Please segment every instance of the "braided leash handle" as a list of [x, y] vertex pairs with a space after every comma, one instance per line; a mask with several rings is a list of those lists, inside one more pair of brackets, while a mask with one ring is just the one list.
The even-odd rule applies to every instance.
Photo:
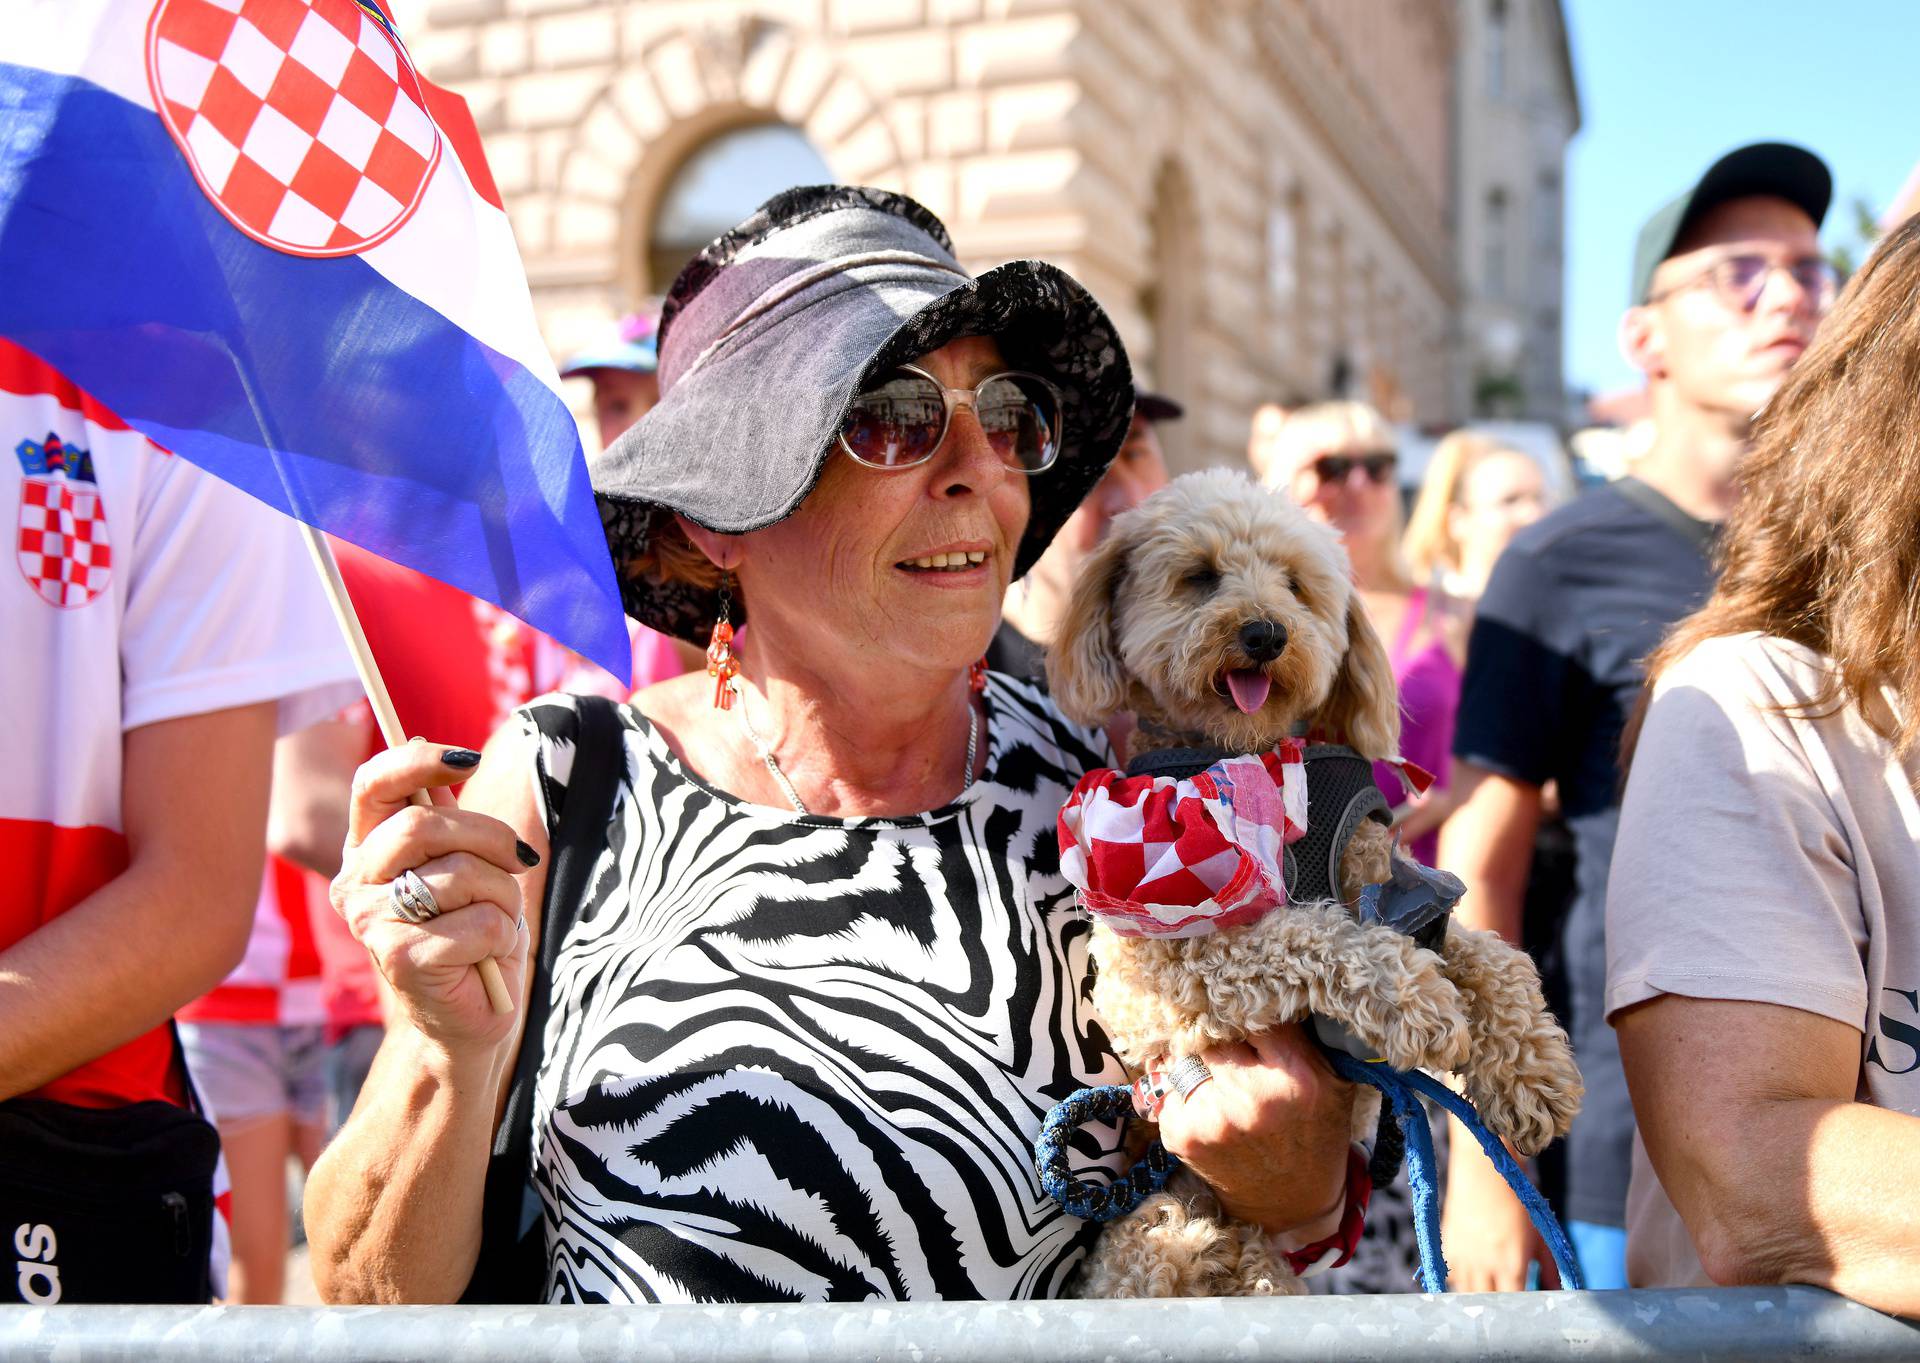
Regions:
[[1050, 1109], [1035, 1145], [1035, 1164], [1044, 1190], [1071, 1215], [1105, 1224], [1133, 1210], [1148, 1197], [1164, 1188], [1179, 1162], [1156, 1141], [1141, 1160], [1132, 1166], [1119, 1181], [1099, 1186], [1075, 1177], [1070, 1166], [1070, 1143], [1073, 1132], [1092, 1122], [1122, 1124], [1133, 1111], [1131, 1088], [1122, 1084], [1082, 1088]]

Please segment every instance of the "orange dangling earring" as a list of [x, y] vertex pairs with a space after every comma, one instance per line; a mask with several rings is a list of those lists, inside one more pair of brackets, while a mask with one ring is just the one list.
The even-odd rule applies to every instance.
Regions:
[[730, 602], [733, 574], [723, 569], [718, 590], [718, 611], [707, 651], [708, 675], [717, 679], [713, 705], [722, 710], [731, 710], [735, 698], [732, 683], [740, 671], [739, 660], [732, 648], [734, 632], [730, 619]]
[[983, 657], [970, 665], [968, 672], [969, 688], [971, 693], [976, 694], [983, 693], [987, 687], [988, 661]]

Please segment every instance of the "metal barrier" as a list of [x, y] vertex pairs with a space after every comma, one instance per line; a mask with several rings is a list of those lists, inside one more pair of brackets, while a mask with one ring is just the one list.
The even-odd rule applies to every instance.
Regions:
[[1575, 1358], [1593, 1361], [1670, 1357], [1766, 1363], [1775, 1359], [1913, 1360], [1920, 1357], [1920, 1328], [1812, 1288], [1293, 1299], [860, 1305], [554, 1307], [183, 1308], [146, 1306], [0, 1307], [0, 1360], [255, 1363], [285, 1359], [313, 1363], [521, 1363], [550, 1358], [579, 1363], [737, 1363], [765, 1359], [829, 1363], [899, 1359], [922, 1363], [1071, 1363], [1109, 1359], [1127, 1363], [1258, 1363], [1262, 1360], [1338, 1363]]

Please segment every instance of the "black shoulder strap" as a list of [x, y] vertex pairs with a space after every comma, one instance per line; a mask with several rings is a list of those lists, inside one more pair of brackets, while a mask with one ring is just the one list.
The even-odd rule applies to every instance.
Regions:
[[578, 723], [573, 764], [551, 843], [541, 918], [541, 939], [529, 965], [525, 1023], [506, 1101], [495, 1135], [486, 1175], [480, 1254], [462, 1302], [479, 1304], [536, 1301], [543, 1275], [539, 1239], [525, 1224], [531, 1151], [533, 1084], [540, 1064], [551, 995], [546, 985], [560, 947], [585, 896], [592, 869], [605, 845], [605, 829], [615, 802], [626, 749], [614, 702], [595, 695], [574, 698]]

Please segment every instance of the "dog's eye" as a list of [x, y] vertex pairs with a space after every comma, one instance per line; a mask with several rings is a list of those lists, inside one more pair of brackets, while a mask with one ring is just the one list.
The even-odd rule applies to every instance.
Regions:
[[1218, 571], [1210, 565], [1200, 565], [1189, 572], [1184, 580], [1187, 585], [1199, 590], [1210, 590], [1217, 586], [1220, 580]]

